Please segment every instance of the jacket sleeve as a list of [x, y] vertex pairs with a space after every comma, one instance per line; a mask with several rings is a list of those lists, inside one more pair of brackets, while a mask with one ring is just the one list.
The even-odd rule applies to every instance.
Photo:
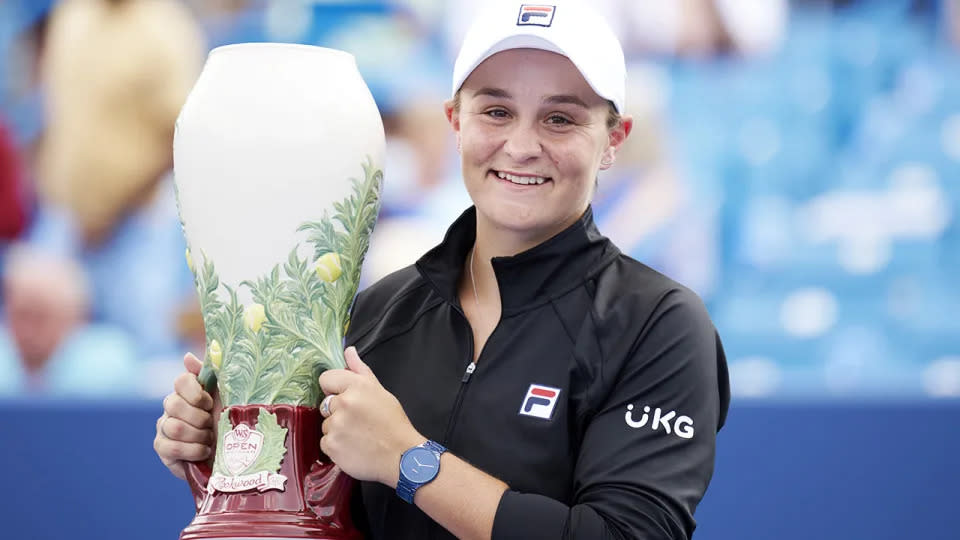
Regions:
[[674, 290], [664, 296], [636, 336], [622, 362], [605, 362], [604, 370], [614, 368], [612, 384], [602, 385], [610, 389], [586, 426], [573, 477], [574, 495], [572, 507], [541, 495], [508, 491], [501, 498], [494, 522], [493, 538], [497, 540], [528, 539], [610, 539], [677, 540], [690, 538], [696, 525], [692, 514], [704, 494], [713, 473], [716, 435], [723, 423], [729, 402], [729, 387], [724, 353], [715, 329], [699, 297], [687, 290]]

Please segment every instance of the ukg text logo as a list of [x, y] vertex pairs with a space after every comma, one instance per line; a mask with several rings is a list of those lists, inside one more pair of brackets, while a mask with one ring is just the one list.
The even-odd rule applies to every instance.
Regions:
[[657, 408], [653, 409], [651, 419], [651, 406], [643, 406], [643, 413], [639, 422], [633, 419], [634, 404], [628, 404], [625, 416], [625, 422], [631, 428], [638, 429], [643, 428], [649, 425], [650, 429], [657, 432], [662, 427], [666, 434], [672, 434], [684, 439], [691, 439], [694, 435], [694, 420], [688, 416], [684, 415], [678, 416], [675, 411], [664, 412], [661, 408]]

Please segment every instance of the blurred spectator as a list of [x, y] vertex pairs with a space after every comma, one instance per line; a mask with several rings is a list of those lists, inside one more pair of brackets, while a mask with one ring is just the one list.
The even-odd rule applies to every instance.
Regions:
[[149, 199], [158, 182], [172, 165], [172, 140], [175, 119], [199, 71], [205, 48], [200, 30], [185, 7], [174, 0], [65, 0], [56, 6], [50, 20], [41, 66], [47, 101], [47, 129], [39, 164], [39, 190], [46, 202], [62, 206], [72, 214], [84, 243], [97, 245], [113, 232], [119, 220]]
[[40, 208], [25, 240], [38, 247], [71, 257], [82, 265], [87, 274], [92, 292], [92, 316], [95, 321], [126, 330], [135, 340], [143, 359], [175, 359], [182, 354], [183, 340], [194, 331], [183, 322], [194, 318], [189, 314], [197, 310], [193, 278], [183, 259], [185, 245], [178, 218], [172, 180], [168, 175], [145, 206], [123, 219], [113, 234], [97, 247], [83, 246], [78, 237], [69, 214], [51, 206]]
[[92, 314], [96, 321], [128, 330], [144, 358], [175, 357], [181, 348], [177, 329], [194, 287], [181, 257], [184, 249], [169, 172], [172, 165], [172, 140], [176, 117], [201, 68], [206, 46], [200, 29], [185, 6], [175, 0], [68, 0], [57, 4], [51, 16], [41, 62], [47, 109], [46, 130], [37, 162], [40, 208], [29, 241], [74, 257], [87, 271], [93, 294]]
[[132, 394], [137, 390], [138, 369], [133, 346], [127, 337], [116, 330], [86, 324], [91, 297], [81, 268], [73, 262], [23, 246], [16, 246], [10, 250], [3, 278], [6, 328], [0, 329], [0, 395], [34, 394], [73, 395], [85, 394], [99, 396]]
[[720, 52], [732, 52], [742, 56], [769, 54], [777, 49], [785, 34], [788, 8], [786, 0], [684, 0], [675, 3], [680, 5], [681, 13], [676, 39], [676, 50], [680, 55], [697, 56], [707, 56]]
[[450, 156], [454, 149], [453, 138], [448, 124], [443, 114], [442, 99], [410, 102], [390, 116], [393, 121], [388, 131], [388, 138], [402, 140], [412, 152], [415, 159], [415, 167], [411, 172], [416, 184], [407, 187], [406, 197], [422, 200], [424, 192], [429, 192], [448, 179]]
[[18, 153], [13, 141], [4, 123], [0, 117], [0, 243], [14, 239], [21, 233], [26, 224], [26, 213], [22, 183], [21, 170]]

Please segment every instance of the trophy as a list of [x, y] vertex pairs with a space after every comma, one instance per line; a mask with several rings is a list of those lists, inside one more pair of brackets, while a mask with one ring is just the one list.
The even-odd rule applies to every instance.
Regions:
[[349, 501], [354, 482], [320, 453], [319, 374], [328, 369], [344, 367], [343, 342], [363, 260], [379, 210], [385, 142], [381, 117], [350, 53], [305, 45], [261, 43], [233, 45], [213, 49], [179, 116], [174, 141], [174, 166], [178, 208], [187, 244], [186, 261], [195, 277], [206, 334], [206, 348], [200, 381], [208, 391], [217, 389], [224, 408], [218, 419], [215, 457], [211, 463], [190, 464], [187, 473], [198, 513], [180, 537], [184, 540], [215, 538], [294, 538], [359, 539], [350, 521]]

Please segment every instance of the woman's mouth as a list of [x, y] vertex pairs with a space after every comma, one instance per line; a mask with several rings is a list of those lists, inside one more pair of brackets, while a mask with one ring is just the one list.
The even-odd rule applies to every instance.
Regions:
[[533, 175], [526, 175], [493, 170], [492, 172], [500, 179], [515, 185], [541, 185], [552, 180], [550, 177], [546, 177]]

